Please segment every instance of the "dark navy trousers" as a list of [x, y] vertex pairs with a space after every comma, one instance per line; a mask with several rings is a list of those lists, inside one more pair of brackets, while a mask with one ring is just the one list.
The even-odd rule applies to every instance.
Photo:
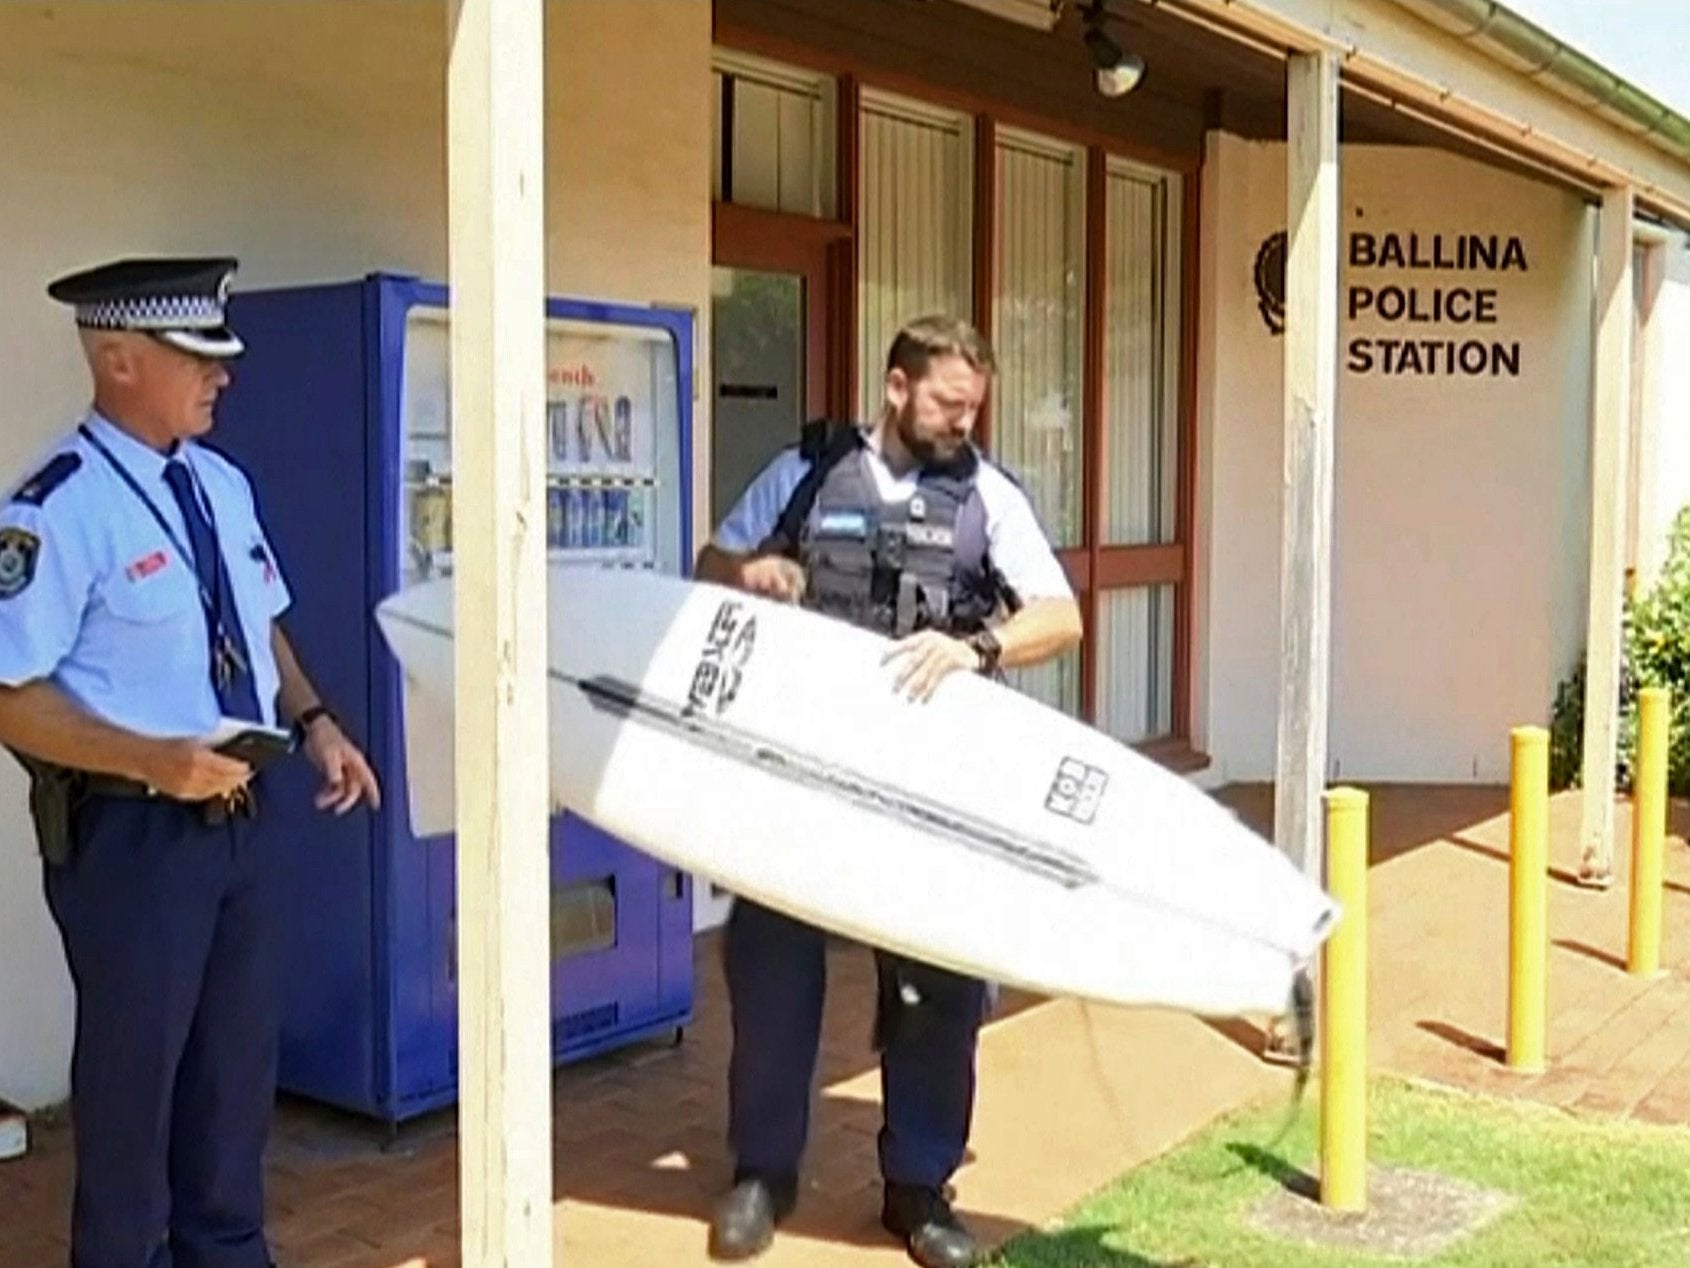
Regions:
[[[733, 1048], [729, 1079], [729, 1139], [736, 1158], [736, 1176], [796, 1177], [807, 1136], [825, 989], [825, 933], [739, 897], [735, 899], [725, 935], [725, 970], [732, 1011]], [[897, 1184], [942, 1187], [962, 1163], [972, 1121], [977, 1035], [986, 1007], [986, 984], [928, 967], [921, 977], [928, 1002], [919, 1023], [898, 1027], [881, 1053], [883, 1121], [877, 1145], [883, 1179]], [[877, 950], [882, 967], [891, 963]]]
[[258, 847], [249, 818], [209, 827], [195, 809], [164, 800], [95, 797], [77, 811], [74, 857], [67, 866], [45, 868], [46, 897], [62, 938], [76, 991], [76, 1032], [71, 1076], [76, 1168], [71, 1268], [266, 1268], [262, 1160], [274, 1099], [278, 1021], [277, 860]]

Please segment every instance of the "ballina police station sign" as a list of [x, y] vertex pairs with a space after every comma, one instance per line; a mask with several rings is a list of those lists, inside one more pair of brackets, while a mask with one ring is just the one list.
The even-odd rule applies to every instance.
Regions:
[[[1529, 271], [1525, 249], [1520, 237], [1490, 234], [1354, 231], [1348, 237], [1348, 274], [1342, 303], [1349, 322], [1384, 326], [1388, 334], [1351, 335], [1346, 346], [1346, 368], [1357, 375], [1519, 378], [1521, 371], [1521, 344], [1489, 329], [1500, 324], [1498, 277]], [[1256, 254], [1253, 276], [1261, 316], [1273, 335], [1283, 333], [1287, 236], [1282, 230], [1265, 240]], [[1445, 281], [1453, 273], [1461, 280]]]

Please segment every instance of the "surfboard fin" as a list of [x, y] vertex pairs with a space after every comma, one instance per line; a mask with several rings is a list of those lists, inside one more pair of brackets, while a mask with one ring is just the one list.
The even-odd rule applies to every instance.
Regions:
[[1312, 975], [1307, 968], [1298, 968], [1293, 974], [1291, 986], [1291, 1015], [1296, 1062], [1296, 1073], [1292, 1102], [1294, 1112], [1306, 1090], [1313, 1064], [1315, 1041], [1315, 990]]
[[1290, 1026], [1291, 1054], [1294, 1060], [1295, 1078], [1285, 1121], [1267, 1147], [1271, 1149], [1284, 1139], [1296, 1122], [1313, 1068], [1316, 1034], [1315, 984], [1311, 973], [1307, 967], [1297, 967], [1292, 974], [1288, 1016]]

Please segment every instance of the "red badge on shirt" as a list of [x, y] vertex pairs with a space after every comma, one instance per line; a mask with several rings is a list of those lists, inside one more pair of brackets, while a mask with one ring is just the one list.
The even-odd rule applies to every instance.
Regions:
[[163, 550], [156, 550], [132, 562], [125, 570], [126, 576], [132, 581], [139, 581], [153, 574], [165, 566], [167, 559]]

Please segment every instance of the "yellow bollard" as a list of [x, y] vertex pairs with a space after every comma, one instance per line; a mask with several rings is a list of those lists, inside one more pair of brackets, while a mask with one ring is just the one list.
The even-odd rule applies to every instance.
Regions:
[[1367, 1203], [1367, 914], [1368, 794], [1353, 788], [1339, 788], [1327, 793], [1327, 839], [1326, 882], [1329, 893], [1342, 907], [1343, 917], [1323, 948], [1323, 982], [1320, 1023], [1322, 1080], [1320, 1113], [1321, 1203], [1330, 1210], [1364, 1211]]
[[1547, 860], [1548, 732], [1543, 727], [1527, 726], [1512, 730], [1510, 955], [1507, 1067], [1522, 1073], [1540, 1073], [1545, 1068], [1547, 993]]
[[1627, 973], [1647, 978], [1660, 972], [1662, 921], [1662, 879], [1669, 738], [1670, 698], [1666, 688], [1650, 687], [1639, 691], [1638, 736], [1633, 799], [1630, 924], [1628, 943]]

